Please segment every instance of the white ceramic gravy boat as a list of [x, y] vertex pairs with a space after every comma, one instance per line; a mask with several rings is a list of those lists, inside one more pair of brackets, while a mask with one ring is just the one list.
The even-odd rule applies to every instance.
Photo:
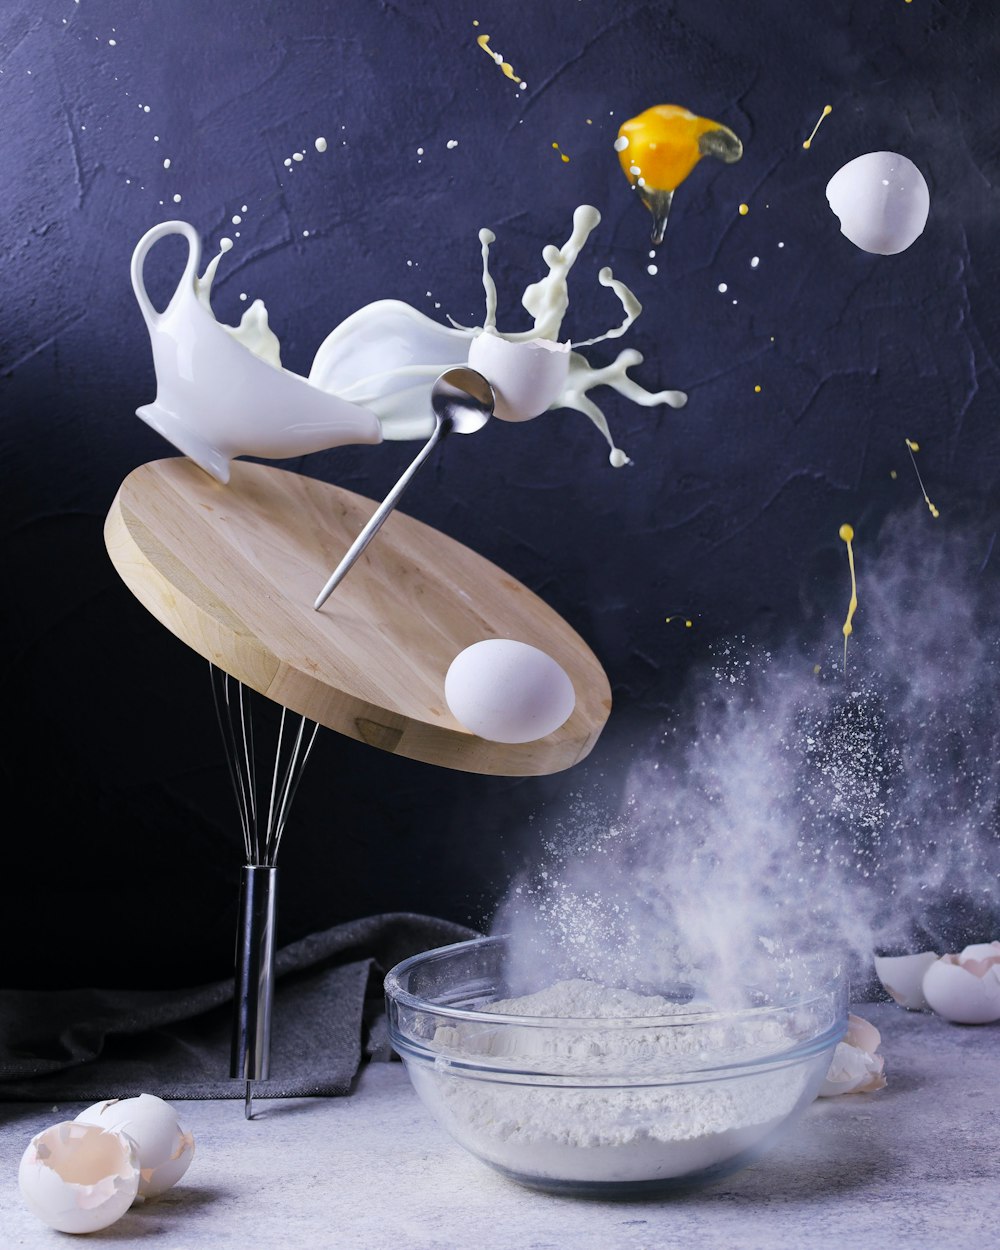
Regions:
[[[131, 284], [150, 335], [157, 385], [156, 402], [137, 408], [138, 416], [223, 485], [229, 481], [231, 459], [242, 455], [265, 459], [286, 459], [346, 444], [380, 444], [382, 428], [376, 413], [313, 385], [303, 377], [261, 358], [217, 321], [197, 285], [202, 243], [192, 224], [174, 219], [154, 226], [138, 241], [131, 262]], [[153, 306], [144, 287], [143, 268], [147, 254], [156, 242], [172, 233], [182, 235], [190, 245], [187, 262], [175, 292], [162, 313]]]

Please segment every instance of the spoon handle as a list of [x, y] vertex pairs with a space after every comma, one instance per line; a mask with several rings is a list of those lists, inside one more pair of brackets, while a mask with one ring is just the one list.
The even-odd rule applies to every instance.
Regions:
[[319, 610], [362, 553], [393, 510], [399, 499], [419, 468], [447, 431], [449, 422], [439, 421], [427, 442], [398, 480], [357, 537], [332, 574], [313, 604], [314, 610]]

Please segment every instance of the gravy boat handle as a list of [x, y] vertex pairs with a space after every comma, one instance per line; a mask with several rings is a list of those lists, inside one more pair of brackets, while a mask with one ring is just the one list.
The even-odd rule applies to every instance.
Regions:
[[[185, 289], [192, 289], [201, 254], [201, 241], [194, 227], [186, 221], [170, 220], [154, 226], [142, 236], [133, 251], [130, 270], [132, 286], [142, 314], [148, 326], [155, 327], [167, 316]], [[162, 313], [156, 310], [148, 297], [143, 278], [143, 270], [146, 257], [153, 245], [161, 239], [172, 234], [178, 234], [187, 239], [189, 247], [187, 263], [173, 295]]]

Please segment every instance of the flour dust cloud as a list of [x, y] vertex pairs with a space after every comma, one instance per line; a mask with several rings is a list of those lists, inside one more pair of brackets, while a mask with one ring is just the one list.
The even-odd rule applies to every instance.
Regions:
[[581, 795], [540, 832], [539, 853], [516, 879], [493, 919], [492, 929], [512, 935], [514, 990], [559, 977], [582, 977], [652, 991], [687, 984], [724, 1006], [740, 1000], [745, 989], [847, 971], [856, 997], [874, 989], [872, 954], [952, 950], [1000, 936], [1000, 616], [991, 530], [958, 531], [913, 512], [889, 519], [876, 539], [857, 543], [859, 605], [845, 673], [838, 604], [829, 609], [827, 654], [819, 657], [799, 642], [769, 654], [737, 640], [723, 644], [690, 682], [658, 740], [627, 768], [623, 797], [612, 811]]

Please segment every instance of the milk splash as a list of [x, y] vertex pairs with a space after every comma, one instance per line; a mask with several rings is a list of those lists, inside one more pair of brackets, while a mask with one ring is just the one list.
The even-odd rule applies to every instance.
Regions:
[[1000, 936], [1000, 615], [988, 532], [936, 534], [929, 545], [916, 513], [888, 523], [860, 578], [866, 607], [865, 636], [855, 635], [855, 658], [846, 682], [840, 662], [838, 605], [831, 606], [828, 661], [816, 675], [812, 656], [799, 643], [768, 655], [736, 641], [724, 644], [678, 703], [660, 741], [628, 769], [621, 803], [577, 797], [545, 834], [542, 857], [527, 866], [497, 911], [492, 928], [511, 935], [523, 984], [531, 984], [539, 966], [553, 979], [575, 975], [652, 992], [682, 982], [699, 987], [721, 1006], [740, 999], [740, 985], [814, 980], [839, 967], [849, 972], [855, 993], [878, 994], [873, 956], [928, 949], [953, 950]]
[[[385, 300], [366, 305], [341, 323], [321, 344], [310, 371], [309, 382], [377, 413], [386, 439], [427, 438], [434, 428], [429, 401], [430, 386], [441, 371], [468, 363], [473, 340], [491, 334], [509, 343], [557, 343], [569, 304], [568, 275], [601, 217], [598, 209], [584, 204], [574, 211], [572, 232], [562, 247], [549, 244], [541, 252], [548, 274], [525, 289], [520, 302], [533, 319], [532, 329], [515, 333], [497, 330], [497, 290], [489, 271], [489, 247], [496, 240], [492, 230], [480, 230], [486, 303], [483, 326], [463, 327], [450, 318], [451, 327], [436, 322], [403, 301]], [[677, 390], [648, 391], [628, 375], [628, 370], [642, 363], [642, 354], [635, 350], [622, 350], [612, 364], [594, 368], [579, 349], [622, 336], [641, 313], [641, 303], [607, 266], [598, 275], [599, 283], [616, 294], [625, 316], [617, 327], [570, 345], [567, 379], [546, 409], [571, 408], [589, 417], [610, 446], [609, 461], [617, 468], [629, 462], [626, 454], [616, 447], [603, 413], [588, 393], [603, 384], [640, 406], [683, 406], [688, 396]]]

